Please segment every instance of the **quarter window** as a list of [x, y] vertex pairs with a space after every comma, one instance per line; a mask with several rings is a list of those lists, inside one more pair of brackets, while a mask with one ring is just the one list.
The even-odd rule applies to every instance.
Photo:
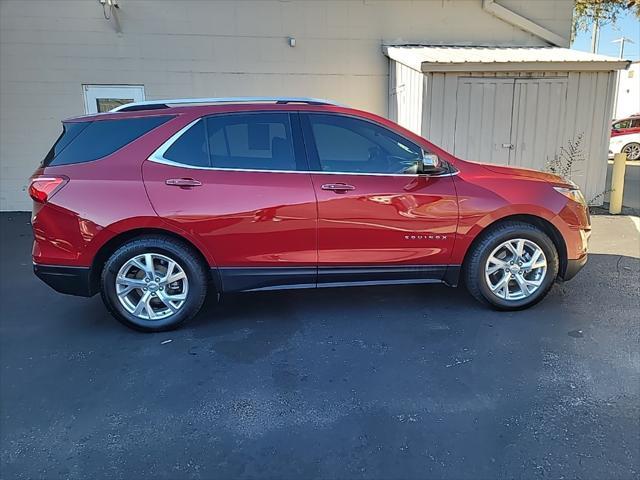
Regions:
[[320, 114], [308, 114], [311, 129], [315, 142], [318, 163], [322, 171], [333, 172], [358, 173], [373, 173], [390, 174], [415, 173], [417, 163], [422, 159], [422, 151], [419, 146], [383, 127], [367, 121], [344, 116]]
[[149, 117], [120, 119], [116, 120], [99, 120], [87, 122], [72, 122], [64, 123], [64, 130], [43, 161], [43, 166], [53, 166], [87, 162], [99, 159], [111, 154], [167, 121], [173, 117], [167, 116], [151, 116]]

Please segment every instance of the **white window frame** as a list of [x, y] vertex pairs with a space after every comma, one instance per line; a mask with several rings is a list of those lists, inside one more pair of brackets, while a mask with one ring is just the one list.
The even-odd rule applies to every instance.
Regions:
[[83, 91], [85, 107], [85, 114], [97, 113], [97, 99], [101, 98], [120, 99], [131, 99], [135, 102], [145, 101], [145, 90], [144, 85], [102, 85], [84, 84]]

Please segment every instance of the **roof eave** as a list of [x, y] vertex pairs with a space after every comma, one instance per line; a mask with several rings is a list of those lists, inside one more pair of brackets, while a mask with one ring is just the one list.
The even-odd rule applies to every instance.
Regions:
[[540, 71], [554, 71], [558, 72], [579, 71], [607, 71], [624, 70], [628, 68], [631, 63], [630, 61], [622, 60], [617, 62], [607, 61], [592, 61], [588, 62], [580, 61], [542, 61], [520, 62], [471, 62], [453, 63], [431, 62], [426, 61], [421, 63], [421, 69], [422, 73], [441, 72], [518, 72], [527, 71], [531, 72]]

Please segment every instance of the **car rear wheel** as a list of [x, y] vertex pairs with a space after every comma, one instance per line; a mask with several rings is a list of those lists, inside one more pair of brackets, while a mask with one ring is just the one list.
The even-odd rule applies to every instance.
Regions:
[[101, 292], [103, 300], [109, 311], [122, 323], [132, 328], [143, 331], [163, 331], [173, 329], [198, 313], [205, 299], [208, 280], [206, 270], [201, 261], [188, 245], [172, 238], [159, 236], [147, 236], [135, 239], [122, 246], [112, 254], [105, 264], [101, 278]]
[[484, 233], [470, 251], [464, 267], [464, 279], [470, 293], [478, 300], [500, 310], [516, 310], [526, 308], [540, 301], [548, 293], [558, 273], [559, 263], [557, 250], [552, 240], [539, 228], [530, 224], [519, 222], [505, 222]]
[[640, 143], [635, 142], [631, 142], [623, 147], [621, 151], [627, 155], [627, 159], [634, 161], [640, 159]]

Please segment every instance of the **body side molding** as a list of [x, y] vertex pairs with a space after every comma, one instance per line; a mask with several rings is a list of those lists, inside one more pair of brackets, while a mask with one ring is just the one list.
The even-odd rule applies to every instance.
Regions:
[[259, 267], [228, 267], [212, 268], [212, 275], [217, 289], [222, 292], [238, 292], [272, 290], [365, 285], [383, 285], [433, 283], [444, 283], [451, 286], [457, 286], [461, 266], [457, 265], [395, 265], [391, 266], [333, 266]]

